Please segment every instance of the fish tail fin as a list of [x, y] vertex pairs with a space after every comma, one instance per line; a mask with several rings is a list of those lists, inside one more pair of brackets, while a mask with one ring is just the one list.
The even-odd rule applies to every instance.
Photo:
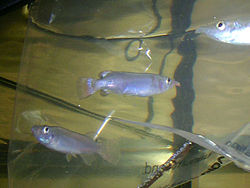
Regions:
[[114, 165], [116, 165], [118, 162], [120, 158], [120, 151], [118, 145], [119, 144], [114, 143], [114, 140], [113, 142], [109, 141], [104, 141], [106, 142], [102, 143], [100, 152], [99, 153], [102, 157], [105, 160]]
[[78, 79], [77, 84], [77, 89], [78, 97], [81, 99], [85, 98], [95, 93], [96, 91], [95, 86], [96, 80], [91, 78], [84, 78], [82, 77]]

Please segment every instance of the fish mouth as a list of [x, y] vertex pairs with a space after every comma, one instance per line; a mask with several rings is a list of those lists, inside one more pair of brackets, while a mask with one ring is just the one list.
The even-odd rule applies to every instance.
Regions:
[[207, 26], [201, 26], [195, 30], [195, 33], [198, 34], [206, 33], [207, 28], [208, 30]]
[[37, 137], [37, 133], [36, 128], [35, 130], [32, 126], [31, 130], [32, 134], [36, 139]]
[[31, 131], [34, 135], [35, 131], [35, 128], [33, 127], [32, 126]]
[[176, 81], [174, 81], [174, 85], [178, 87], [182, 87], [181, 86], [180, 82]]
[[35, 127], [34, 125], [31, 129], [31, 133], [32, 132], [34, 136], [36, 136], [39, 130], [39, 127], [35, 125]]

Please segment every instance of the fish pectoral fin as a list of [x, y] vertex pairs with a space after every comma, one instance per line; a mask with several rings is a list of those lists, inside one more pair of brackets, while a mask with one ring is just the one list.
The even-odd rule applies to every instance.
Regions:
[[109, 93], [110, 95], [110, 91], [106, 89], [102, 89], [101, 91], [100, 89], [100, 95], [103, 96], [107, 96]]
[[106, 77], [107, 75], [111, 73], [111, 71], [104, 71], [100, 73], [99, 74], [99, 78], [101, 78], [101, 79]]
[[91, 166], [92, 163], [96, 158], [94, 154], [80, 154], [80, 156], [86, 165]]

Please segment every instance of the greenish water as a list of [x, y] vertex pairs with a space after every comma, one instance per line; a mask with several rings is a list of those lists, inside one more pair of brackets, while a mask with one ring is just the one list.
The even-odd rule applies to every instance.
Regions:
[[[174, 5], [178, 8], [178, 4], [173, 4], [169, 1], [131, 1], [127, 3], [120, 1], [87, 1], [80, 3], [74, 0], [70, 6], [64, 1], [39, 1], [33, 5], [31, 13], [32, 22], [29, 23], [23, 56], [19, 80], [20, 85], [16, 100], [15, 116], [12, 137], [13, 141], [10, 148], [10, 187], [135, 187], [144, 181], [149, 174], [149, 170], [164, 163], [183, 142], [184, 140], [169, 133], [111, 121], [101, 134], [101, 137], [111, 140], [118, 145], [121, 153], [118, 165], [114, 166], [97, 157], [95, 163], [91, 166], [86, 166], [79, 157], [67, 162], [64, 154], [49, 150], [37, 143], [30, 130], [34, 124], [48, 124], [52, 126], [60, 126], [84, 134], [97, 131], [105, 116], [115, 109], [115, 117], [139, 121], [146, 121], [170, 126], [205, 135], [210, 138], [222, 138], [232, 133], [249, 121], [249, 84], [249, 47], [233, 46], [213, 41], [203, 36], [196, 36], [192, 33], [175, 36], [167, 35], [170, 31], [180, 32], [184, 30], [172, 21], [179, 22], [178, 13], [173, 13]], [[105, 70], [135, 72], [144, 72], [148, 68], [147, 72], [168, 76], [180, 82], [182, 86], [178, 89], [174, 88], [162, 94], [149, 98], [145, 98], [112, 94], [104, 97], [97, 93], [83, 100], [78, 99], [76, 85], [78, 77], [90, 77], [97, 78], [99, 73]], [[153, 186], [175, 185], [190, 179], [191, 170], [188, 165], [178, 170], [170, 170]], [[202, 158], [204, 154], [201, 148], [197, 147], [190, 153], [189, 160], [196, 158]], [[217, 154], [212, 154], [200, 167], [204, 168], [216, 160]], [[197, 21], [196, 13], [198, 8], [205, 5], [197, 3], [193, 10], [192, 19]], [[146, 55], [147, 50], [151, 51], [150, 56]], [[183, 24], [189, 26], [188, 19]], [[192, 12], [192, 6], [187, 14]], [[33, 89], [31, 93], [29, 88]]]

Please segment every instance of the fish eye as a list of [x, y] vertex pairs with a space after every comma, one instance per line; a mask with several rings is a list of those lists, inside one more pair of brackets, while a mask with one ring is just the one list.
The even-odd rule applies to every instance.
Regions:
[[169, 77], [166, 81], [167, 84], [170, 84], [171, 83], [171, 79]]
[[49, 130], [49, 129], [46, 125], [43, 129], [43, 133], [46, 134], [48, 134]]
[[220, 31], [221, 29], [221, 31], [225, 29], [225, 23], [223, 21], [219, 21], [216, 26]]

